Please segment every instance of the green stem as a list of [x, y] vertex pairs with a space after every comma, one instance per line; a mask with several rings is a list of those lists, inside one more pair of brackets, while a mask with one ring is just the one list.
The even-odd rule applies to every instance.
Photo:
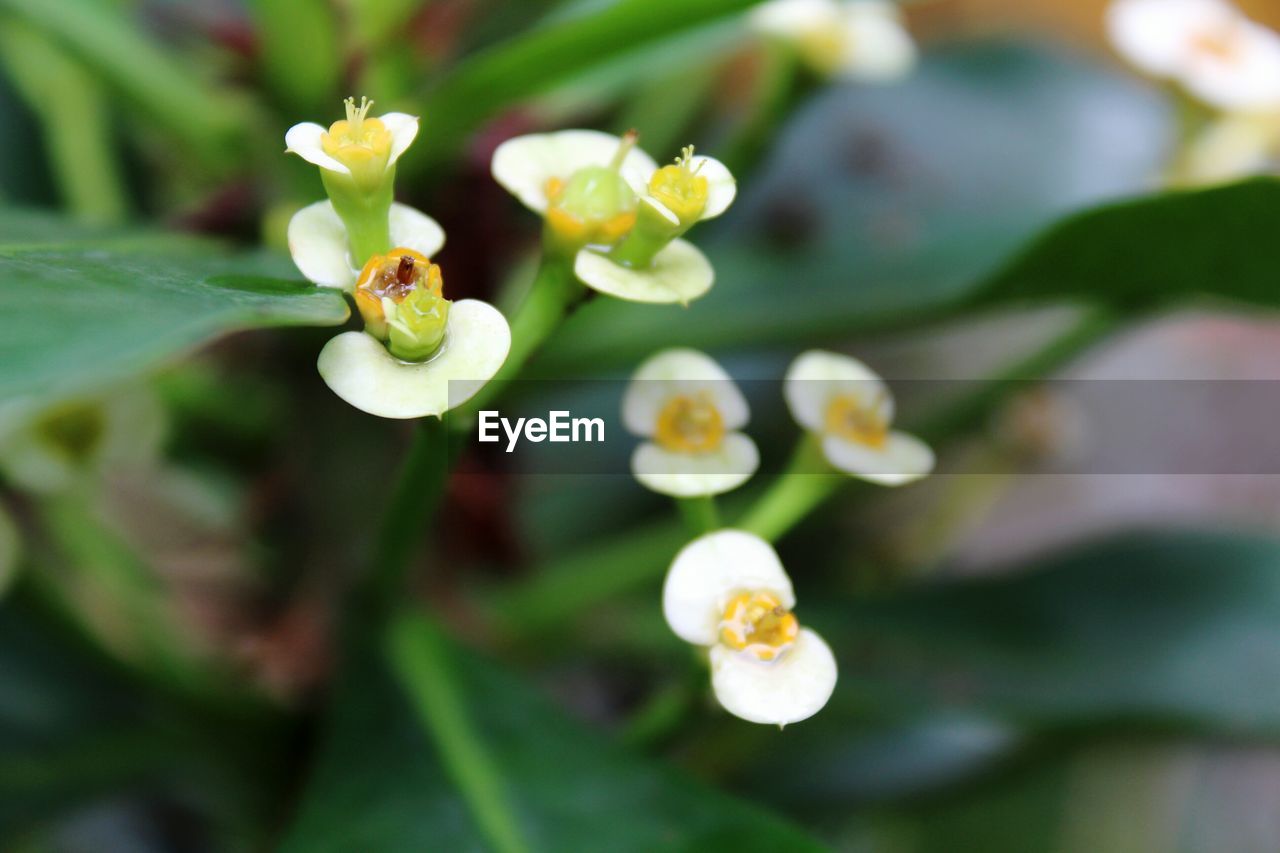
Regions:
[[432, 737], [447, 772], [461, 794], [478, 828], [493, 849], [505, 853], [515, 853], [529, 849], [521, 835], [516, 818], [506, 798], [499, 773], [470, 722], [456, 677], [449, 664], [445, 640], [436, 625], [422, 616], [403, 614], [390, 623], [386, 636], [386, 652], [393, 670], [404, 687], [425, 730]]
[[815, 86], [814, 78], [802, 66], [801, 58], [793, 46], [776, 40], [767, 45], [761, 68], [755, 83], [749, 112], [730, 138], [720, 147], [721, 159], [734, 173], [741, 173], [748, 170], [758, 161], [778, 129]]
[[388, 169], [382, 184], [373, 190], [358, 185], [352, 177], [320, 168], [322, 183], [331, 202], [346, 228], [351, 256], [357, 268], [363, 266], [372, 255], [388, 253], [394, 247], [390, 233], [390, 211], [393, 200], [394, 170], [394, 165]]
[[441, 501], [450, 465], [448, 433], [442, 419], [426, 418], [419, 422], [387, 507], [376, 543], [368, 580], [368, 588], [375, 604], [384, 604], [393, 600], [401, 590], [411, 560], [423, 539], [423, 528]]
[[832, 471], [824, 458], [820, 444], [816, 437], [810, 434], [803, 437], [798, 444], [786, 471], [769, 487], [743, 516], [737, 526], [771, 541], [779, 539], [810, 514], [843, 486], [849, 484], [849, 478]]
[[709, 495], [681, 498], [676, 499], [676, 504], [684, 519], [687, 528], [692, 536], [700, 536], [718, 529], [722, 526], [715, 498]]
[[458, 410], [456, 424], [458, 428], [468, 429], [475, 413], [493, 403], [520, 373], [528, 361], [585, 295], [585, 290], [572, 271], [573, 258], [545, 250], [534, 281], [511, 321], [512, 344], [507, 359], [494, 377], [464, 406]]

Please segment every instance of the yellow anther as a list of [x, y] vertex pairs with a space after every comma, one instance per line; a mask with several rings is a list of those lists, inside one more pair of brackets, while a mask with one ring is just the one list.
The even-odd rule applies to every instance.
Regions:
[[722, 415], [706, 394], [696, 396], [680, 395], [671, 398], [659, 412], [654, 438], [659, 445], [668, 450], [686, 453], [701, 453], [712, 452], [720, 448], [726, 432]]
[[881, 415], [876, 404], [867, 405], [852, 393], [834, 396], [827, 407], [824, 420], [826, 431], [833, 435], [877, 449], [884, 447], [888, 437], [888, 424]]
[[725, 607], [720, 625], [720, 641], [730, 648], [750, 654], [762, 661], [773, 661], [796, 640], [799, 632], [798, 620], [772, 592], [741, 592], [732, 598]]
[[698, 220], [705, 209], [708, 196], [708, 180], [698, 173], [701, 165], [693, 166], [694, 146], [686, 146], [674, 163], [657, 170], [649, 181], [649, 194], [674, 213], [683, 225], [689, 225]]

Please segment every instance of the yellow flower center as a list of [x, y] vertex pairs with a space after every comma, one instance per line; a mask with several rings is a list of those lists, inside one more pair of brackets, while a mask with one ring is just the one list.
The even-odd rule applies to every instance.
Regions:
[[722, 416], [714, 404], [706, 395], [691, 396], [678, 395], [671, 398], [659, 412], [654, 440], [665, 449], [686, 453], [696, 453], [713, 452], [721, 446], [726, 432]]
[[578, 246], [590, 243], [608, 245], [615, 243], [630, 231], [635, 224], [637, 200], [633, 191], [618, 171], [639, 137], [632, 131], [623, 136], [613, 159], [607, 166], [588, 166], [580, 169], [566, 180], [559, 177], [551, 177], [544, 183], [544, 192], [548, 201], [546, 224], [559, 239], [569, 245]]
[[706, 206], [708, 197], [708, 182], [706, 178], [698, 174], [699, 167], [692, 167], [693, 146], [686, 146], [675, 163], [658, 169], [649, 181], [649, 194], [674, 213], [685, 226], [699, 220]]
[[888, 424], [880, 413], [876, 405], [866, 405], [858, 398], [851, 394], [842, 394], [832, 398], [827, 407], [824, 420], [827, 433], [877, 449], [884, 447], [888, 437]]
[[745, 592], [735, 595], [726, 605], [720, 625], [720, 641], [730, 648], [750, 654], [762, 661], [773, 661], [796, 640], [800, 626], [794, 614], [785, 608], [777, 596], [768, 592]]
[[848, 33], [837, 27], [824, 27], [813, 29], [801, 35], [796, 42], [801, 54], [812, 68], [822, 74], [831, 74], [840, 67], [842, 58], [848, 49]]
[[1212, 28], [1197, 32], [1191, 36], [1189, 45], [1192, 52], [1210, 58], [1228, 62], [1235, 60], [1239, 55], [1241, 48], [1240, 28], [1233, 22], [1223, 22]]
[[327, 154], [345, 165], [355, 174], [359, 172], [384, 170], [390, 155], [392, 136], [380, 119], [367, 117], [368, 112], [374, 102], [362, 97], [360, 105], [355, 104], [354, 98], [347, 98], [344, 102], [347, 117], [332, 124], [327, 132], [321, 136], [322, 148]]

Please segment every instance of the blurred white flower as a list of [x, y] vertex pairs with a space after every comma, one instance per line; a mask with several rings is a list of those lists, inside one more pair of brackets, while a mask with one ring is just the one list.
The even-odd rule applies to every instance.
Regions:
[[388, 113], [378, 117], [367, 116], [373, 103], [364, 97], [358, 106], [352, 97], [344, 101], [346, 118], [335, 122], [326, 130], [323, 126], [310, 122], [297, 123], [286, 132], [286, 151], [297, 154], [310, 163], [328, 172], [349, 177], [359, 186], [367, 190], [375, 188], [384, 183], [396, 162], [414, 140], [418, 131], [418, 118], [402, 113]]
[[632, 433], [648, 440], [637, 446], [631, 460], [632, 473], [641, 484], [653, 491], [676, 497], [713, 496], [739, 487], [751, 477], [760, 462], [755, 442], [739, 431], [749, 420], [748, 403], [727, 373], [710, 357], [692, 349], [669, 349], [652, 356], [636, 370], [622, 400], [623, 425]]
[[704, 535], [685, 546], [676, 557], [665, 579], [662, 610], [670, 627], [682, 640], [709, 648], [713, 690], [720, 704], [733, 715], [752, 722], [782, 726], [811, 717], [828, 702], [838, 677], [834, 655], [821, 637], [810, 629], [801, 628], [793, 612], [795, 599], [790, 580], [774, 549], [760, 537], [738, 530], [723, 530]]
[[789, 368], [784, 383], [784, 394], [793, 417], [802, 427], [818, 436], [827, 461], [838, 470], [881, 485], [898, 486], [927, 476], [934, 467], [934, 455], [928, 446], [914, 436], [890, 429], [894, 413], [894, 403], [889, 389], [879, 377], [861, 362], [851, 357], [829, 352], [814, 350], [800, 355]]
[[319, 354], [318, 369], [325, 382], [338, 396], [357, 408], [377, 416], [401, 419], [440, 415], [472, 398], [506, 361], [511, 342], [510, 327], [501, 313], [487, 303], [471, 299], [451, 302], [443, 297], [443, 280], [439, 267], [417, 252], [403, 248], [369, 259], [355, 288], [355, 303], [366, 325], [363, 332], [345, 332], [330, 340]]
[[1280, 109], [1280, 35], [1252, 21], [1226, 0], [1115, 0], [1108, 9], [1106, 21], [1109, 36], [1117, 51], [1136, 67], [1153, 76], [1175, 80], [1207, 105], [1228, 112], [1248, 112]]
[[37, 410], [15, 402], [0, 407], [0, 472], [19, 488], [36, 493], [62, 492], [116, 467], [145, 467], [160, 456], [170, 423], [162, 403], [151, 389], [140, 385], [118, 388], [103, 394], [66, 400]]
[[[288, 243], [293, 262], [307, 279], [321, 286], [338, 288], [350, 292], [354, 287], [363, 264], [354, 262], [346, 226], [335, 210], [332, 203], [326, 200], [309, 205], [295, 213], [288, 226]], [[444, 246], [445, 233], [435, 220], [411, 207], [394, 202], [389, 209], [389, 232], [392, 245], [412, 249], [424, 256], [431, 257]]]
[[823, 75], [858, 81], [888, 81], [905, 77], [916, 64], [917, 51], [896, 3], [879, 0], [771, 0], [754, 8], [749, 18], [755, 31], [793, 43], [804, 60], [813, 70]]

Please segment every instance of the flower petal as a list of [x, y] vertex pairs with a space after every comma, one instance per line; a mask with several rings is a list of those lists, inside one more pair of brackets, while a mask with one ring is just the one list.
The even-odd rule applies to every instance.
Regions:
[[750, 479], [759, 466], [759, 455], [755, 443], [742, 432], [728, 432], [717, 451], [702, 453], [683, 453], [668, 450], [652, 442], [644, 442], [637, 447], [631, 458], [632, 473], [640, 484], [654, 492], [674, 497], [690, 497], [718, 495], [736, 489]]
[[331, 339], [321, 351], [318, 361], [319, 372], [330, 388], [344, 400], [363, 411], [382, 417], [399, 419], [437, 416], [465, 402], [490, 380], [506, 359], [510, 346], [510, 329], [502, 314], [487, 303], [468, 299], [453, 303], [450, 308], [444, 343], [440, 352], [424, 363], [406, 363], [394, 358], [378, 340], [363, 332], [346, 332]]
[[[492, 158], [491, 169], [494, 179], [534, 212], [543, 213], [547, 208], [546, 185], [550, 178], [566, 180], [581, 168], [588, 166], [607, 166], [618, 151], [621, 140], [616, 136], [593, 130], [567, 130], [551, 133], [526, 135], [507, 140], [498, 146]], [[651, 157], [637, 147], [630, 150], [619, 172], [638, 194], [644, 194], [649, 179], [658, 167]]]
[[403, 113], [393, 112], [378, 117], [392, 137], [392, 142], [388, 160], [388, 164], [394, 164], [414, 140], [418, 132], [419, 124], [419, 118]]
[[741, 591], [766, 591], [775, 594], [783, 606], [790, 609], [796, 604], [791, 582], [772, 546], [759, 536], [743, 531], [727, 529], [709, 533], [687, 544], [676, 556], [666, 576], [663, 592], [663, 611], [668, 624], [677, 636], [693, 644], [711, 646], [718, 642], [723, 608], [731, 596]]
[[1220, 0], [1115, 0], [1106, 11], [1106, 24], [1109, 37], [1118, 53], [1140, 70], [1158, 77], [1173, 76], [1182, 70], [1188, 54], [1188, 47], [1197, 32], [1212, 32], [1224, 26], [1231, 26], [1241, 16], [1234, 8]]
[[903, 23], [897, 4], [880, 0], [855, 0], [842, 6], [842, 23], [845, 47], [837, 71], [838, 75], [845, 79], [867, 81], [888, 81], [902, 78], [914, 67], [917, 55], [915, 44]]
[[324, 151], [321, 141], [323, 134], [328, 131], [317, 123], [305, 122], [294, 125], [285, 133], [286, 151], [295, 153], [308, 162], [319, 167], [344, 174], [350, 174], [350, 169]]
[[705, 294], [714, 282], [714, 271], [709, 261], [696, 247], [684, 240], [676, 239], [659, 252], [650, 268], [639, 270], [623, 267], [591, 249], [580, 250], [576, 257], [574, 271], [578, 278], [589, 287], [602, 293], [629, 301], [656, 304], [685, 304]]
[[[307, 279], [321, 286], [352, 290], [357, 280], [362, 265], [353, 265], [345, 226], [329, 201], [322, 201], [310, 205], [297, 212], [291, 220], [288, 229], [289, 250], [295, 264]], [[389, 215], [390, 235], [395, 246], [413, 249], [428, 257], [433, 256], [444, 245], [444, 232], [433, 219], [409, 206], [393, 202]]]
[[728, 374], [714, 359], [702, 352], [686, 348], [671, 348], [653, 355], [637, 368], [623, 395], [622, 414], [625, 427], [634, 435], [649, 437], [653, 435], [660, 412], [673, 397], [679, 395], [708, 395], [716, 407], [727, 430], [742, 429], [749, 421], [749, 409], [746, 399]]
[[412, 249], [429, 258], [433, 257], [445, 244], [445, 234], [440, 225], [432, 218], [414, 208], [398, 203], [392, 203], [389, 215], [389, 229], [394, 248], [407, 248]]
[[824, 436], [822, 446], [824, 455], [832, 466], [843, 472], [880, 485], [891, 486], [903, 485], [925, 477], [934, 469], [935, 457], [928, 445], [914, 436], [898, 431], [891, 431], [883, 447], [877, 448], [831, 435]]
[[806, 719], [824, 707], [834, 690], [838, 675], [835, 659], [829, 647], [821, 637], [810, 629], [801, 629], [795, 643], [776, 660], [767, 662], [718, 644], [711, 649], [712, 686], [717, 699], [727, 711], [749, 722], [782, 726]]
[[732, 203], [736, 195], [736, 180], [728, 168], [721, 162], [711, 157], [697, 155], [692, 158], [691, 168], [699, 175], [707, 179], [708, 185], [708, 198], [701, 220], [707, 220], [720, 216]]
[[833, 395], [840, 394], [854, 395], [863, 405], [875, 405], [886, 424], [892, 420], [894, 409], [893, 399], [888, 387], [873, 371], [860, 361], [849, 356], [820, 350], [811, 350], [802, 354], [793, 361], [787, 372], [784, 382], [784, 395], [793, 417], [805, 429], [820, 432], [824, 430], [827, 408]]

